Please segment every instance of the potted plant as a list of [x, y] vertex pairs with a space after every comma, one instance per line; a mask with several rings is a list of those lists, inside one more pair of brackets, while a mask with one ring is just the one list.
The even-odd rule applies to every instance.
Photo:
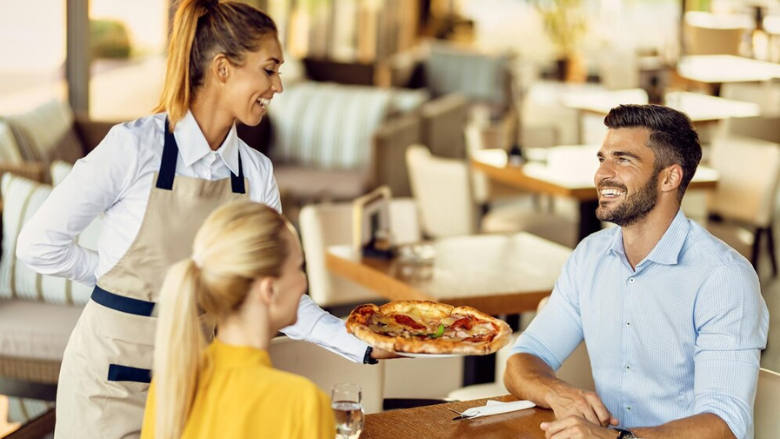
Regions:
[[587, 30], [587, 23], [582, 0], [530, 0], [541, 17], [546, 31], [558, 53], [558, 66], [561, 79], [569, 81], [581, 81], [585, 79], [585, 74], [582, 59], [578, 52], [579, 45]]

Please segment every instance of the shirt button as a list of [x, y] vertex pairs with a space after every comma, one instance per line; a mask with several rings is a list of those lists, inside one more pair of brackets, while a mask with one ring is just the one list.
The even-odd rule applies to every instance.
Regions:
[[630, 284], [631, 283], [634, 283], [634, 278], [633, 277], [629, 279]]
[[629, 405], [627, 408], [628, 411], [631, 411], [632, 409], [631, 405], [630, 407]]
[[630, 365], [626, 365], [626, 370], [630, 370], [631, 368], [631, 366]]
[[631, 325], [631, 323], [630, 322], [626, 322], [626, 325], [630, 327]]

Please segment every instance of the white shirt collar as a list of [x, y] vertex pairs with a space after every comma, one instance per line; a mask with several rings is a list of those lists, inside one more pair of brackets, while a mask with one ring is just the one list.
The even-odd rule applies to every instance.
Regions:
[[[186, 114], [175, 126], [174, 133], [179, 149], [180, 153], [185, 165], [189, 167], [209, 154], [211, 149], [192, 113], [188, 110]], [[228, 168], [235, 174], [239, 175], [238, 162], [238, 138], [235, 124], [233, 124], [221, 146], [216, 152], [218, 153]]]

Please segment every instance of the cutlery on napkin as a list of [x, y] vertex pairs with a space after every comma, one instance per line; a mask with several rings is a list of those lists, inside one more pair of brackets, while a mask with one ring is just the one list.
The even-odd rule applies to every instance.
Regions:
[[457, 417], [452, 419], [454, 420], [467, 419], [505, 413], [532, 408], [536, 406], [533, 402], [525, 400], [510, 402], [504, 402], [489, 400], [484, 407], [482, 406], [470, 408], [464, 411]]

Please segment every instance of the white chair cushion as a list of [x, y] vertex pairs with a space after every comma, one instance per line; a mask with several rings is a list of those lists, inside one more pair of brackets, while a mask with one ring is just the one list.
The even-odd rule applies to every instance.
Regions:
[[10, 127], [7, 123], [0, 121], [0, 162], [14, 164], [21, 163], [22, 159], [18, 145], [16, 142]]
[[0, 356], [57, 361], [61, 360], [71, 333], [75, 327], [82, 310], [80, 306], [66, 306], [20, 300], [12, 300], [2, 299], [0, 303]]
[[273, 154], [275, 160], [298, 165], [328, 169], [365, 170], [372, 164], [372, 136], [385, 118], [388, 111], [391, 95], [391, 90], [368, 87], [306, 82], [289, 88], [282, 94], [276, 97], [269, 108], [274, 135]]
[[[32, 270], [18, 260], [15, 253], [17, 238], [24, 224], [40, 207], [52, 191], [52, 187], [7, 173], [2, 177], [3, 217], [3, 252], [0, 261], [0, 298], [15, 298], [42, 301], [55, 304], [68, 304], [85, 305], [91, 294], [91, 288], [63, 278], [42, 275]], [[91, 249], [96, 249], [99, 235], [99, 220], [95, 220], [77, 239], [78, 244]]]

